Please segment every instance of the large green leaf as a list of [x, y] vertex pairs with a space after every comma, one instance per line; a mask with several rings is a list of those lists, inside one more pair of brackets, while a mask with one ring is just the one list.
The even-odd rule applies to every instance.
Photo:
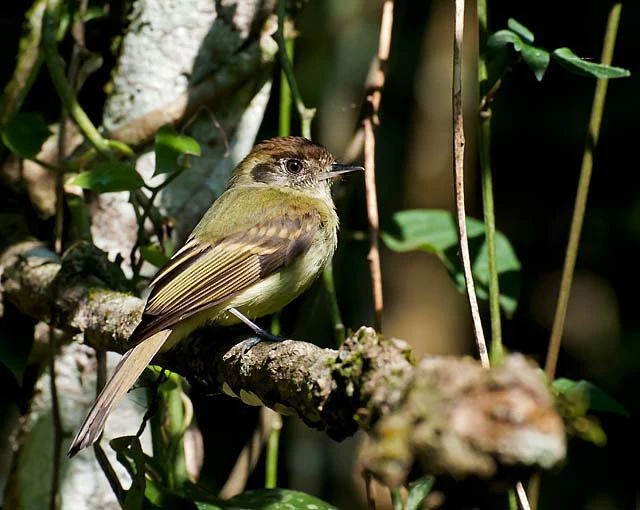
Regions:
[[[408, 210], [395, 213], [380, 235], [382, 240], [392, 250], [399, 252], [419, 250], [435, 254], [439, 257], [458, 286], [460, 291], [464, 291], [464, 276], [458, 254], [458, 236], [456, 223], [451, 212], [440, 210]], [[500, 303], [506, 315], [510, 316], [515, 312], [520, 292], [520, 263], [508, 239], [500, 232], [496, 232], [496, 250], [500, 289]], [[473, 274], [479, 299], [488, 299], [489, 274], [486, 243], [484, 239], [484, 223], [472, 218], [467, 218], [467, 231], [469, 240]]]
[[[284, 489], [258, 489], [256, 490], [248, 491], [229, 499], [225, 506], [232, 508], [244, 508], [254, 510], [337, 510], [337, 508], [319, 499], [305, 493], [297, 491]], [[198, 507], [202, 510], [204, 510], [208, 507]]]
[[200, 156], [201, 152], [200, 147], [196, 140], [190, 137], [179, 134], [173, 126], [169, 125], [165, 125], [158, 130], [155, 139], [155, 150], [156, 164], [155, 175], [166, 173], [171, 173], [186, 168], [188, 163], [186, 156], [191, 155]]
[[598, 78], [618, 78], [630, 76], [630, 72], [625, 69], [587, 61], [582, 59], [576, 55], [567, 47], [555, 49], [552, 54], [553, 58], [563, 67], [574, 74]]
[[99, 194], [108, 192], [129, 191], [134, 190], [144, 185], [144, 181], [132, 165], [126, 163], [112, 162], [105, 162], [97, 165], [90, 171], [82, 172], [69, 182], [85, 189], [89, 189]]
[[43, 144], [52, 134], [42, 115], [28, 112], [29, 113], [17, 113], [5, 127], [2, 133], [2, 141], [10, 150], [25, 159], [34, 159], [40, 151]]

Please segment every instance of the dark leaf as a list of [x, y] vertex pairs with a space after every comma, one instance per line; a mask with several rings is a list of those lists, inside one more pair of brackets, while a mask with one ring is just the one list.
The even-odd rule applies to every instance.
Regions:
[[129, 191], [134, 190], [144, 185], [144, 181], [132, 165], [125, 163], [119, 163], [105, 162], [97, 165], [91, 171], [83, 172], [78, 175], [69, 182], [85, 189], [89, 189], [99, 194], [108, 192]]
[[5, 127], [2, 133], [2, 141], [10, 150], [25, 159], [34, 159], [40, 151], [43, 144], [52, 134], [42, 115], [35, 113], [17, 113]]
[[628, 70], [587, 61], [582, 59], [573, 53], [570, 49], [565, 47], [554, 50], [552, 54], [553, 58], [563, 67], [574, 74], [598, 78], [618, 78], [631, 76]]
[[599, 412], [606, 412], [629, 417], [629, 413], [624, 407], [609, 394], [592, 383], [585, 380], [575, 381], [564, 378], [558, 378], [553, 382], [552, 387], [556, 394], [561, 394], [569, 397], [584, 398], [587, 409]]
[[192, 155], [200, 156], [201, 152], [199, 144], [193, 138], [179, 134], [173, 126], [169, 125], [165, 125], [158, 130], [155, 139], [155, 147], [156, 167], [154, 175], [176, 172], [185, 168], [187, 164], [186, 155]]
[[[393, 215], [392, 220], [381, 233], [382, 241], [391, 249], [398, 252], [418, 250], [436, 254], [444, 264], [452, 277], [457, 283], [460, 291], [464, 291], [464, 277], [458, 253], [458, 234], [455, 220], [451, 212], [439, 210], [410, 210], [399, 212]], [[510, 243], [502, 233], [496, 232], [496, 250], [500, 289], [500, 303], [505, 313], [509, 316], [516, 310], [520, 289], [520, 263]], [[478, 297], [487, 300], [489, 276], [486, 244], [484, 240], [484, 226], [482, 222], [467, 217], [467, 231], [470, 242], [470, 250], [472, 261], [472, 266]]]

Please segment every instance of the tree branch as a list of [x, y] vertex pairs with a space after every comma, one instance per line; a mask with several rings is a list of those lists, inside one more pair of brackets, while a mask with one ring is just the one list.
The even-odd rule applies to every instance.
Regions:
[[[420, 462], [430, 473], [489, 477], [519, 466], [548, 468], [565, 457], [565, 431], [538, 370], [519, 355], [510, 356], [501, 368], [484, 371], [477, 362], [449, 357], [428, 357], [416, 366], [406, 341], [382, 338], [372, 328], [360, 328], [337, 351], [294, 340], [260, 343], [243, 356], [242, 335], [233, 337], [221, 330], [204, 330], [155, 359], [157, 363], [187, 377], [194, 384], [240, 397], [245, 403], [270, 407], [283, 414], [296, 415], [311, 427], [326, 431], [330, 437], [340, 440], [363, 428], [371, 433], [372, 440], [363, 452], [365, 467], [389, 485], [403, 484], [414, 462]], [[124, 280], [119, 269], [113, 266], [102, 252], [88, 243], [81, 243], [67, 251], [61, 261], [37, 242], [25, 242], [13, 246], [0, 257], [5, 297], [26, 314], [42, 319], [49, 318], [61, 329], [83, 333], [87, 342], [95, 347], [125, 352], [128, 338], [142, 313], [143, 300], [111, 288], [122, 288]]]

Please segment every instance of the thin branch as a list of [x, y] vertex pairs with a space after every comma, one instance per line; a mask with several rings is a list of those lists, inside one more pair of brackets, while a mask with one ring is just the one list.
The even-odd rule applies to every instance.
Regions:
[[366, 199], [370, 236], [370, 249], [367, 257], [371, 275], [376, 330], [382, 331], [382, 316], [384, 304], [383, 298], [379, 243], [379, 219], [375, 173], [375, 137], [374, 128], [380, 124], [379, 112], [382, 90], [384, 86], [386, 66], [389, 58], [393, 24], [394, 0], [386, 0], [383, 5], [377, 56], [370, 91], [366, 98], [367, 108], [367, 114], [363, 120], [364, 138], [365, 180]]
[[472, 316], [475, 338], [483, 367], [488, 368], [490, 364], [480, 316], [471, 266], [466, 225], [464, 189], [464, 147], [465, 143], [463, 117], [462, 98], [462, 47], [464, 23], [464, 0], [456, 0], [455, 7], [454, 41], [453, 62], [453, 130], [454, 148], [453, 152], [455, 180], [456, 210], [457, 220], [460, 239], [460, 248], [468, 299]]
[[[578, 251], [581, 231], [585, 213], [593, 164], [593, 154], [598, 141], [600, 128], [606, 96], [608, 79], [598, 79], [596, 85], [592, 106], [590, 120], [585, 145], [577, 193], [566, 252], [557, 305], [550, 339], [550, 343], [546, 361], [545, 370], [549, 384], [554, 379], [571, 288]], [[619, 23], [622, 4], [617, 2], [612, 8], [609, 14], [602, 52], [601, 63], [607, 65], [611, 65]]]

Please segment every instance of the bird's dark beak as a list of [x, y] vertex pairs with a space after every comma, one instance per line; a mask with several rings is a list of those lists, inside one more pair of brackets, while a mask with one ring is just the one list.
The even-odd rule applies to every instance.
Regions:
[[320, 175], [319, 180], [332, 180], [342, 176], [350, 174], [361, 171], [365, 171], [363, 167], [359, 166], [348, 165], [336, 163], [332, 165], [332, 169], [330, 172], [326, 172]]

